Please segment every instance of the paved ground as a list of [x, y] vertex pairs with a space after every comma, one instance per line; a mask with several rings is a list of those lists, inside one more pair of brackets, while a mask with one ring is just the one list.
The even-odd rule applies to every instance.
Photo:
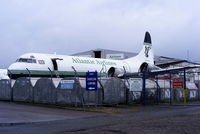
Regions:
[[60, 109], [58, 108], [50, 108], [46, 107], [36, 106], [25, 104], [21, 104], [5, 102], [0, 102], [0, 126], [5, 126], [22, 124], [42, 122], [46, 122], [58, 120], [74, 119], [79, 118], [83, 118], [90, 117], [98, 115], [100, 115], [100, 113], [92, 113], [77, 111]]
[[4, 102], [0, 102], [0, 133], [5, 134], [78, 134], [91, 134], [95, 133], [100, 134], [127, 134], [131, 133], [138, 134], [167, 134], [171, 133], [176, 134], [196, 134], [200, 133], [200, 106], [162, 106], [134, 107], [112, 108], [111, 110], [107, 110], [110, 108], [105, 108], [106, 113], [87, 112], [68, 110], [53, 108], [48, 108], [18, 104]]
[[[155, 111], [149, 111], [149, 116], [147, 111], [140, 114], [136, 113], [136, 114], [128, 118], [127, 116], [123, 118], [122, 118], [116, 123], [100, 127], [82, 130], [67, 132], [57, 133], [60, 134], [94, 134], [92, 133], [99, 134], [200, 134], [200, 108], [184, 107], [183, 109], [179, 109], [175, 111], [174, 112], [174, 109], [171, 110], [175, 113], [161, 111], [161, 113], [158, 113]], [[155, 114], [151, 113], [155, 112]], [[180, 112], [183, 111], [183, 113]]]

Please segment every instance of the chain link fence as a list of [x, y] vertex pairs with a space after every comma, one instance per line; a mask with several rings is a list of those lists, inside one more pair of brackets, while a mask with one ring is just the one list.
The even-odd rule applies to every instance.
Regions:
[[[84, 105], [106, 105], [129, 104], [182, 104], [198, 104], [200, 101], [200, 88], [199, 84], [200, 82], [199, 77], [200, 79], [199, 73], [192, 73], [187, 72], [184, 74], [181, 72], [172, 73], [166, 72], [167, 73], [147, 74], [140, 77], [128, 79], [110, 78], [98, 78], [98, 89], [95, 91], [90, 91], [86, 90], [86, 79], [84, 78], [73, 77], [61, 78], [43, 78], [39, 79], [35, 78], [19, 78], [16, 80], [0, 80], [0, 100], [13, 101], [17, 101], [33, 103], [55, 104], [58, 105], [71, 105], [75, 106]], [[183, 80], [181, 84], [182, 87], [177, 88], [174, 83], [175, 79]]]
[[6, 100], [22, 102], [39, 103], [49, 104], [72, 105], [78, 106], [79, 105], [110, 105], [122, 103], [125, 103], [125, 95], [126, 87], [123, 80], [116, 78], [102, 78], [98, 80], [98, 91], [90, 91], [86, 90], [86, 82], [85, 78], [67, 77], [69, 78], [53, 78], [55, 79], [47, 78], [38, 79], [32, 78], [19, 78], [16, 80], [0, 80], [0, 100]]
[[145, 79], [145, 83], [144, 83], [146, 88], [142, 91], [145, 92], [145, 96], [142, 96], [143, 102], [146, 102], [146, 104], [168, 104], [173, 105], [173, 104], [177, 105], [182, 104], [186, 104], [190, 105], [195, 104], [199, 104], [200, 102], [200, 95], [199, 82], [200, 84], [199, 77], [199, 73], [195, 72], [191, 72], [180, 71], [176, 72], [172, 72], [152, 73], [147, 73], [144, 79]]

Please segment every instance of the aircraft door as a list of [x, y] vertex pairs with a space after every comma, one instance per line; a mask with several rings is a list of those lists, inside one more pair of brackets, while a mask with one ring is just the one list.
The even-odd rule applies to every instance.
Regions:
[[52, 59], [53, 69], [55, 71], [59, 70], [58, 69], [58, 67], [56, 59]]

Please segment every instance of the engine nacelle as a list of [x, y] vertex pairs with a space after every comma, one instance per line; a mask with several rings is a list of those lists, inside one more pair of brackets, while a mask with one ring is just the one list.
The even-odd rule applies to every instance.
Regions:
[[108, 77], [122, 77], [123, 76], [125, 72], [124, 73], [124, 69], [120, 68], [111, 67], [108, 71]]
[[150, 72], [154, 70], [157, 70], [162, 69], [157, 66], [153, 64], [145, 63], [143, 63], [140, 67], [139, 72], [145, 72], [143, 71]]

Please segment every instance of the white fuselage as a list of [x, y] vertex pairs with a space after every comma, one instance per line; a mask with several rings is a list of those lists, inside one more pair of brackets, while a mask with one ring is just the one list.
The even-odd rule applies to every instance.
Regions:
[[96, 58], [80, 57], [72, 56], [58, 55], [48, 54], [32, 53], [28, 53], [19, 57], [19, 59], [14, 63], [9, 66], [8, 70], [8, 74], [19, 75], [24, 75], [28, 76], [29, 74], [32, 76], [49, 75], [53, 74], [54, 75], [65, 76], [74, 75], [76, 70], [79, 76], [80, 75], [84, 75], [85, 73], [86, 72], [91, 71], [89, 72], [96, 71], [102, 74], [108, 74], [108, 71], [112, 68], [114, 68], [120, 72], [118, 73], [133, 73], [138, 72], [143, 62], [144, 63], [148, 63], [152, 64], [152, 61], [149, 60], [149, 58], [145, 58], [143, 55], [139, 54], [135, 57], [124, 60], [116, 60], [102, 59]]
[[[36, 53], [28, 53], [23, 55], [18, 58], [16, 62], [10, 65], [8, 69], [8, 75], [13, 78], [21, 77], [26, 76], [44, 77], [53, 76], [59, 77], [74, 76], [75, 74], [81, 76], [85, 76], [85, 73], [89, 71], [91, 72], [96, 71], [101, 75], [115, 76], [118, 77], [123, 76], [123, 74], [128, 73], [136, 73], [140, 71], [144, 68], [150, 65], [154, 65], [154, 56], [152, 48], [151, 41], [146, 41], [148, 42], [144, 42], [143, 48], [137, 56], [128, 59], [122, 60], [114, 60], [94, 58], [82, 57], [71, 56], [59, 55], [48, 54]], [[150, 40], [150, 34], [147, 32], [145, 36], [145, 40], [148, 39]]]
[[[129, 66], [125, 61], [121, 60], [114, 60], [102, 59], [83, 57], [70, 56], [58, 55], [43, 54], [35, 53], [30, 53], [20, 56], [19, 60], [22, 59], [20, 60], [22, 61], [18, 61], [9, 66], [8, 70], [11, 71], [20, 71], [20, 70], [28, 73], [28, 71], [50, 71], [54, 72], [55, 71], [68, 72], [72, 72], [72, 74], [75, 70], [78, 72], [82, 72], [82, 73], [90, 71], [95, 71], [103, 73], [107, 73], [108, 70], [112, 67], [123, 69], [124, 67], [128, 72], [131, 70]], [[32, 62], [30, 57], [34, 57], [33, 60], [34, 58], [36, 62]], [[56, 59], [53, 61], [55, 62], [54, 64], [52, 59]], [[26, 60], [30, 60], [30, 61], [26, 62]]]

